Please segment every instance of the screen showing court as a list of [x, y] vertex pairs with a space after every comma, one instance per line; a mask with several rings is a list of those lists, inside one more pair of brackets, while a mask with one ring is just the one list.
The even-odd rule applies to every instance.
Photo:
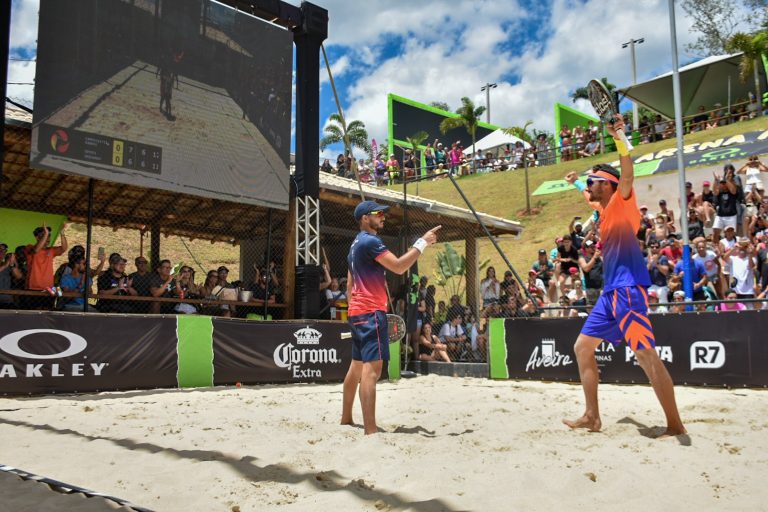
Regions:
[[31, 166], [101, 179], [283, 209], [287, 209], [289, 192], [289, 160], [291, 123], [292, 34], [288, 31], [210, 0], [41, 0], [32, 142]]

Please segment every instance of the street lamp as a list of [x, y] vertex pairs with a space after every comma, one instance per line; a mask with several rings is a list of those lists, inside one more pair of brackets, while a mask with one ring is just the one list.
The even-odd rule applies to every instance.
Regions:
[[496, 83], [486, 83], [486, 85], [481, 88], [481, 92], [486, 92], [486, 115], [487, 123], [490, 124], [490, 89], [498, 87]]
[[[627, 42], [622, 44], [622, 48], [630, 47], [631, 55], [631, 60], [633, 81], [633, 85], [636, 85], [637, 81], [636, 70], [635, 44], [642, 44], [644, 41], [644, 37], [639, 39], [632, 39]], [[638, 109], [637, 102], [633, 99], [633, 121], [632, 126], [633, 130], [637, 130], [639, 126]], [[631, 133], [630, 136], [631, 139]]]

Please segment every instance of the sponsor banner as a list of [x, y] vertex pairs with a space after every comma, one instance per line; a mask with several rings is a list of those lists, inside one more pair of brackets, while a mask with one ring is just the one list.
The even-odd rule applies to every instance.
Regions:
[[[728, 137], [711, 140], [699, 143], [688, 144], [684, 146], [684, 165], [687, 167], [716, 164], [725, 160], [737, 160], [744, 159], [753, 154], [768, 154], [768, 130], [749, 132]], [[636, 177], [643, 176], [677, 169], [677, 147], [669, 148], [655, 152], [646, 153], [641, 155], [642, 146], [636, 148], [634, 161]], [[543, 182], [531, 195], [543, 195], [574, 190], [564, 179]], [[610, 163], [615, 166], [619, 165], [618, 160]]]
[[176, 386], [177, 361], [176, 352], [176, 321], [174, 317], [158, 317], [139, 322], [135, 317], [116, 315], [88, 315], [61, 313], [1, 312], [0, 317], [0, 393], [22, 394], [29, 393], [75, 392]]
[[284, 322], [255, 322], [217, 319], [213, 318], [213, 378], [216, 385], [237, 383], [343, 381], [349, 366], [352, 350], [351, 339], [341, 339], [341, 334], [350, 331], [346, 323], [326, 321]]
[[[768, 330], [768, 314], [758, 311], [716, 313], [651, 315], [656, 339], [656, 351], [669, 370], [674, 381], [678, 384], [768, 386], [768, 349], [761, 334]], [[509, 319], [505, 321], [506, 361], [508, 378], [567, 381], [579, 381], [579, 374], [573, 347], [584, 321], [580, 318], [566, 319]], [[647, 382], [647, 378], [637, 362], [635, 355], [624, 342], [616, 346], [604, 341], [595, 351], [602, 382], [632, 383]], [[499, 351], [491, 350], [491, 368], [497, 367]], [[492, 338], [499, 329], [492, 325]], [[503, 377], [503, 372], [496, 372], [497, 377]]]

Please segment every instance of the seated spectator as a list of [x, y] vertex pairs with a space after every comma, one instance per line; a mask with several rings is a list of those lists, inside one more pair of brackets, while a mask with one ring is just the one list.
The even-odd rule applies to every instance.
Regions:
[[693, 259], [702, 263], [705, 269], [708, 280], [708, 284], [711, 284], [717, 291], [719, 268], [719, 260], [715, 251], [708, 248], [706, 241], [698, 241], [696, 244], [696, 251], [693, 255]]
[[62, 277], [60, 284], [63, 291], [68, 292], [76, 292], [82, 294], [76, 298], [68, 298], [64, 299], [63, 310], [67, 311], [82, 312], [85, 310], [91, 312], [95, 310], [90, 305], [86, 305], [85, 300], [82, 295], [85, 292], [86, 286], [90, 294], [93, 280], [87, 273], [84, 255], [75, 256], [68, 264], [71, 271]]
[[660, 314], [667, 313], [668, 311], [667, 307], [659, 304], [659, 297], [655, 291], [648, 291], [649, 314]]
[[460, 314], [451, 316], [441, 329], [439, 336], [440, 341], [446, 345], [448, 354], [454, 359], [462, 359], [467, 357], [471, 348], [469, 341], [463, 327], [463, 319]]
[[[734, 302], [730, 303], [720, 303], [717, 308], [718, 311], [742, 311], [748, 309], [746, 305], [740, 302]], [[726, 300], [733, 301], [738, 300], [738, 295], [736, 291], [731, 289], [727, 292], [726, 296]]]
[[[251, 288], [252, 294], [252, 300], [266, 301], [271, 304], [276, 302], [276, 297], [274, 288], [272, 286], [272, 281], [270, 277], [270, 274], [267, 268], [262, 268], [257, 271], [255, 280]], [[335, 283], [338, 289], [338, 279]], [[332, 281], [332, 287], [333, 285], [333, 279]]]
[[[188, 266], [182, 266], [179, 271], [179, 276], [175, 284], [173, 295], [180, 299], [194, 299], [202, 297], [199, 287], [194, 282], [194, 272], [192, 268]], [[174, 307], [175, 312], [183, 314], [198, 314], [198, 309], [193, 303], [183, 302], [179, 302]]]
[[448, 307], [447, 314], [449, 319], [457, 316], [461, 316], [464, 314], [465, 308], [460, 302], [460, 297], [454, 294], [450, 299], [450, 304]]
[[[702, 301], [707, 299], [703, 288], [708, 284], [708, 279], [706, 269], [701, 260], [690, 258], [688, 262], [691, 274], [691, 278], [693, 282], [693, 301]], [[682, 280], [684, 277], [684, 259], [682, 258], [675, 264], [674, 271], [675, 275]]]
[[666, 257], [671, 265], [675, 265], [679, 260], [682, 256], [682, 248], [679, 240], [675, 236], [670, 234], [667, 239], [665, 245], [663, 242], [660, 252], [661, 255]]
[[659, 202], [659, 207], [660, 209], [659, 214], [663, 215], [667, 222], [670, 233], [676, 233], [675, 216], [673, 211], [667, 207], [667, 203], [665, 199], [661, 199]]
[[345, 291], [340, 288], [339, 278], [331, 278], [331, 283], [328, 289], [325, 290], [325, 295], [327, 300], [331, 307], [339, 307], [339, 303], [344, 303], [344, 307], [346, 305], [347, 299]]
[[667, 122], [662, 119], [662, 116], [657, 114], [655, 118], [654, 124], [652, 125], [654, 134], [653, 139], [655, 141], [659, 141], [663, 139], [663, 134], [667, 126]]
[[527, 318], [529, 315], [523, 310], [521, 302], [522, 302], [521, 298], [509, 294], [502, 303], [499, 317], [506, 318]]
[[[15, 253], [8, 254], [8, 246], [4, 243], [0, 243], [0, 290], [8, 290], [13, 289], [13, 280], [23, 280], [23, 273], [18, 264]], [[0, 295], [0, 309], [10, 309], [14, 307], [14, 300], [13, 296], [12, 295]]]
[[493, 266], [489, 266], [486, 271], [486, 278], [481, 281], [480, 286], [480, 291], [483, 307], [485, 307], [494, 302], [498, 302], [500, 295], [500, 284], [496, 276], [495, 268]]
[[422, 327], [421, 333], [419, 339], [419, 360], [424, 361], [438, 361], [451, 362], [448, 352], [448, 346], [440, 341], [439, 337], [433, 334], [431, 323], [425, 323]]
[[672, 313], [683, 313], [686, 311], [685, 296], [685, 292], [681, 290], [676, 290], [678, 291], [673, 292], [673, 300], [668, 310]]
[[694, 240], [698, 238], [705, 238], [705, 227], [703, 222], [699, 218], [697, 211], [694, 209], [688, 209], [688, 230], [689, 240]]
[[670, 265], [668, 258], [660, 253], [659, 248], [659, 242], [653, 241], [649, 246], [649, 252], [646, 258], [646, 263], [649, 273], [651, 282], [648, 291], [656, 294], [661, 303], [667, 303], [669, 291], [668, 278], [671, 272]]
[[[202, 298], [209, 300], [219, 300], [221, 292], [225, 289], [218, 285], [218, 270], [210, 270], [207, 274], [205, 281], [199, 288], [199, 292]], [[212, 316], [230, 317], [231, 315], [228, 305], [217, 305], [205, 305], [200, 309], [200, 314]]]
[[[166, 259], [160, 261], [150, 280], [150, 293], [152, 297], [159, 298], [173, 298], [176, 287], [176, 281], [171, 273], [172, 267], [171, 262]], [[150, 311], [154, 314], [173, 314], [175, 306], [173, 302], [153, 302]], [[221, 270], [218, 275], [221, 276]]]
[[706, 127], [708, 116], [704, 105], [699, 105], [697, 115], [693, 118], [690, 131], [693, 132], [703, 131]]
[[590, 136], [587, 140], [587, 142], [583, 149], [578, 150], [578, 155], [582, 157], [590, 157], [596, 155], [599, 151], [599, 144], [594, 136]]
[[536, 276], [543, 284], [548, 297], [547, 303], [554, 300], [556, 294], [555, 281], [553, 278], [555, 271], [555, 265], [549, 259], [545, 249], [539, 249], [537, 261], [533, 263], [532, 270], [536, 271]]
[[[149, 270], [148, 261], [145, 257], [139, 255], [134, 261], [136, 271], [129, 275], [129, 279], [131, 280], [132, 286], [137, 292], [139, 296], [146, 297], [151, 296], [150, 289], [150, 282], [152, 274]], [[148, 313], [150, 309], [150, 303], [146, 302], [136, 302], [134, 305], [134, 312], [141, 313]]]
[[573, 281], [573, 288], [568, 292], [567, 296], [575, 310], [579, 315], [586, 314], [587, 298], [583, 288], [582, 282], [579, 278]]
[[330, 173], [334, 173], [334, 171], [333, 167], [330, 163], [330, 160], [326, 158], [323, 162], [320, 170], [324, 172]]
[[532, 295], [542, 302], [548, 302], [547, 297], [547, 291], [546, 287], [543, 282], [538, 276], [537, 272], [534, 268], [529, 271], [528, 282], [528, 293]]
[[558, 285], [561, 289], [565, 282], [574, 275], [569, 271], [574, 268], [578, 273], [578, 264], [579, 254], [573, 244], [570, 234], [568, 234], [562, 237], [562, 245], [558, 249], [558, 256], [555, 263], [559, 266]]
[[[137, 296], [138, 292], [132, 287], [132, 283], [129, 278], [124, 272], [126, 261], [119, 253], [112, 253], [109, 258], [109, 268], [98, 277], [97, 282], [97, 288], [99, 296]], [[134, 311], [132, 304], [124, 300], [111, 300], [100, 297], [97, 303], [97, 309], [103, 313], [130, 313]]]
[[574, 317], [578, 316], [578, 311], [574, 309], [570, 309], [571, 305], [571, 301], [567, 295], [562, 295], [559, 299], [559, 305], [561, 309], [557, 310], [556, 317], [566, 318], [569, 317]]

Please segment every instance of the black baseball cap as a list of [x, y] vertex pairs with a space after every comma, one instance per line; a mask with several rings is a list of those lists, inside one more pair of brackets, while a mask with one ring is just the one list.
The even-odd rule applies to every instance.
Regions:
[[112, 253], [109, 258], [109, 263], [111, 264], [122, 263], [126, 263], [127, 261], [126, 259], [122, 257], [119, 253]]
[[224, 266], [220, 266], [217, 270], [218, 273], [225, 272], [225, 273], [229, 273], [229, 272], [228, 268]]
[[368, 215], [374, 212], [381, 211], [385, 211], [389, 209], [389, 206], [379, 204], [373, 201], [368, 200], [360, 202], [355, 209], [354, 214], [355, 220], [359, 222], [363, 215]]

